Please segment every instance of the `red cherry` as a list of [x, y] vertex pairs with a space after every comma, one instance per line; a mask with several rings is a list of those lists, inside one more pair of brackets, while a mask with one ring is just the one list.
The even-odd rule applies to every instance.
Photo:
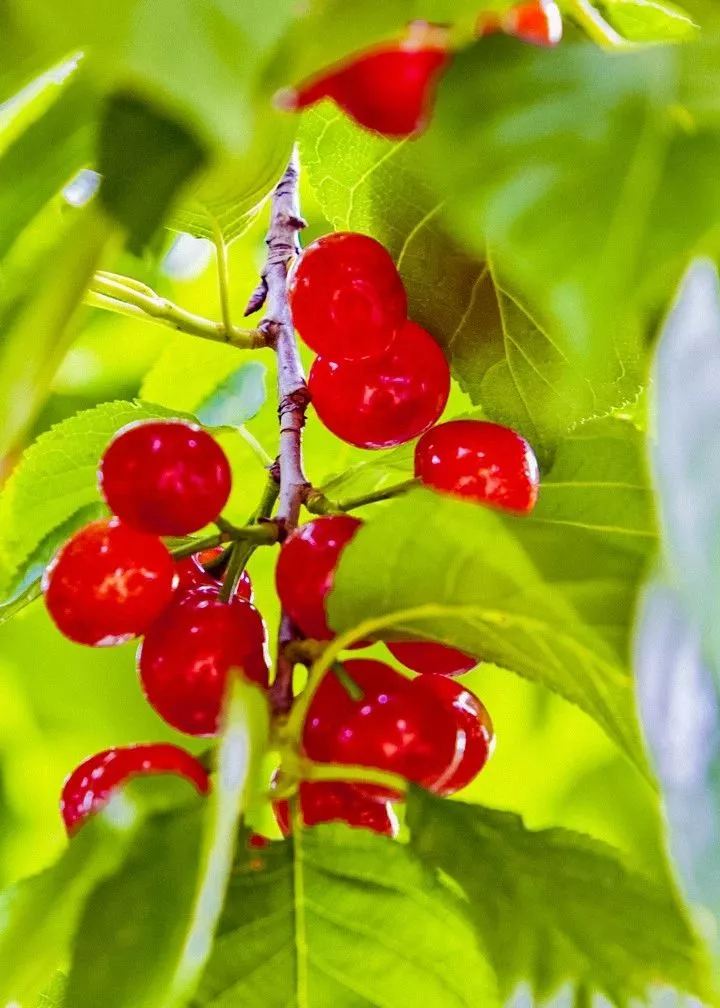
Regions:
[[[413, 689], [411, 681], [383, 663], [367, 659], [352, 659], [343, 663], [345, 673], [359, 689], [360, 695], [354, 699], [334, 672], [327, 673], [311, 703], [303, 734], [303, 744], [307, 756], [315, 761], [374, 767], [396, 773], [429, 788], [436, 787], [455, 767], [458, 758], [456, 717], [449, 708], [438, 707], [433, 698]], [[370, 794], [383, 794], [382, 789], [357, 785]]]
[[324, 602], [332, 587], [335, 570], [342, 552], [363, 523], [358, 519], [345, 514], [317, 518], [296, 529], [283, 544], [276, 567], [276, 588], [283, 608], [294, 624], [310, 639], [329, 640], [335, 635], [328, 625]]
[[212, 437], [198, 426], [179, 420], [157, 421], [139, 421], [126, 427], [115, 436], [101, 460], [98, 476], [100, 489], [111, 510], [125, 521], [142, 531], [165, 536], [181, 536], [196, 532], [217, 517], [228, 500], [231, 486], [231, 470], [224, 451]]
[[[178, 596], [184, 596], [189, 592], [200, 587], [209, 587], [218, 589], [221, 587], [229, 556], [228, 552], [222, 546], [193, 555], [177, 562], [176, 566], [179, 579], [177, 589]], [[253, 601], [253, 594], [252, 583], [247, 572], [243, 571], [236, 589], [235, 596], [249, 601]], [[222, 562], [212, 562], [217, 561], [222, 557]]]
[[509, 10], [502, 20], [503, 31], [507, 34], [534, 45], [550, 47], [557, 45], [561, 41], [563, 31], [561, 14], [558, 5], [552, 0], [532, 0], [532, 2], [521, 4]]
[[205, 736], [216, 734], [228, 676], [233, 669], [243, 673], [246, 678], [266, 688], [268, 684], [268, 668], [265, 650], [265, 626], [260, 614], [249, 602], [237, 598], [230, 606], [220, 602], [214, 592], [201, 589], [173, 604], [147, 634], [138, 653], [138, 667], [141, 683], [148, 700], [160, 716], [175, 728], [190, 735]]
[[386, 352], [405, 321], [407, 312], [407, 299], [402, 281], [389, 254], [379, 242], [363, 234], [340, 232], [324, 236], [313, 243], [304, 251], [291, 277], [289, 291], [294, 324], [307, 346], [315, 352], [337, 360], [370, 358]]
[[113, 748], [100, 752], [82, 762], [68, 777], [63, 786], [60, 809], [68, 834], [74, 833], [87, 817], [105, 804], [113, 790], [134, 776], [147, 774], [168, 773], [178, 774], [193, 783], [201, 794], [207, 794], [210, 786], [208, 773], [199, 761], [184, 750], [171, 744], [157, 743]]
[[158, 538], [139, 531], [114, 518], [99, 520], [86, 525], [63, 546], [44, 573], [43, 586], [46, 607], [57, 627], [68, 638], [78, 643], [93, 646], [110, 646], [124, 643], [145, 632], [155, 621], [171, 601], [175, 580], [175, 566], [166, 548]]
[[449, 676], [461, 675], [478, 665], [477, 659], [457, 649], [436, 642], [412, 641], [410, 642], [387, 642], [386, 646], [393, 656], [406, 667], [418, 673], [432, 673]]
[[[342, 821], [353, 827], [367, 829], [382, 835], [396, 837], [398, 830], [398, 822], [390, 803], [370, 798], [359, 789], [345, 782], [327, 782], [305, 781], [300, 784], [299, 791], [300, 808], [303, 824], [308, 827], [336, 821]], [[282, 833], [287, 837], [292, 831], [290, 809], [290, 802], [286, 799], [273, 802], [275, 818]]]
[[449, 711], [454, 715], [458, 732], [458, 750], [460, 755], [452, 771], [432, 789], [446, 797], [460, 790], [472, 782], [482, 769], [494, 750], [495, 736], [491, 719], [484, 705], [470, 690], [451, 679], [441, 675], [428, 674], [419, 676], [412, 681], [413, 689], [431, 702], [435, 701], [437, 711]]
[[538, 464], [532, 448], [519, 434], [504, 426], [476, 420], [457, 420], [438, 425], [422, 436], [415, 448], [415, 475], [426, 485], [438, 490], [492, 504], [500, 508], [522, 513], [530, 513], [536, 502], [539, 483]]
[[314, 406], [320, 420], [330, 431], [343, 440], [358, 447], [379, 449], [399, 445], [423, 433], [438, 420], [446, 404], [450, 387], [450, 375], [448, 365], [440, 347], [424, 329], [409, 321], [402, 328], [385, 356], [371, 361], [335, 362], [318, 356], [311, 368], [308, 382]]
[[299, 110], [325, 98], [332, 98], [341, 108], [361, 125], [391, 138], [399, 138], [418, 133], [427, 123], [439, 78], [448, 61], [446, 49], [440, 46], [418, 46], [415, 42], [410, 41], [382, 46], [361, 54], [343, 66], [304, 84], [282, 104]]

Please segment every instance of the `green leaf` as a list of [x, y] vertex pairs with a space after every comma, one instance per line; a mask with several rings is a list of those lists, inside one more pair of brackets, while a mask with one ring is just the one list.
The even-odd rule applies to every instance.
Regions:
[[560, 829], [528, 830], [517, 815], [459, 802], [447, 802], [414, 788], [408, 799], [407, 814], [413, 850], [430, 865], [448, 874], [467, 895], [472, 920], [489, 953], [503, 995], [510, 995], [518, 981], [527, 981], [539, 1001], [551, 996], [567, 981], [608, 997], [617, 1006], [627, 1005], [632, 998], [646, 999], [652, 986], [665, 983], [682, 992], [712, 999], [712, 989], [705, 952], [675, 894], [670, 879], [649, 879], [632, 866], [620, 851], [578, 833]]
[[26, 89], [28, 94], [0, 118], [0, 260], [5, 256], [20, 232], [61, 189], [92, 158], [97, 102], [82, 67], [77, 69], [77, 61], [70, 61], [45, 74]]
[[661, 42], [684, 41], [695, 37], [699, 29], [687, 12], [671, 3], [654, 0], [603, 0], [597, 4], [605, 19], [626, 39], [636, 42], [646, 42], [657, 41]]
[[403, 635], [442, 641], [543, 684], [588, 713], [644, 773], [646, 767], [635, 716], [632, 683], [623, 658], [582, 620], [564, 595], [560, 584], [545, 580], [519, 539], [525, 518], [504, 518], [486, 507], [420, 489], [394, 501], [376, 520], [367, 523], [343, 552], [329, 600], [329, 622], [337, 631], [347, 631], [377, 618], [377, 627], [370, 624], [357, 635]]
[[632, 368], [608, 381], [602, 375], [587, 375], [564, 353], [555, 334], [541, 323], [499, 275], [494, 263], [458, 244], [445, 229], [443, 200], [427, 181], [421, 145], [406, 140], [396, 144], [359, 128], [328, 103], [304, 116], [300, 136], [302, 161], [325, 214], [336, 229], [354, 230], [373, 235], [386, 246], [396, 260], [408, 293], [410, 317], [429, 330], [446, 351], [453, 374], [474, 403], [482, 403], [486, 416], [520, 431], [541, 451], [581, 420], [606, 413], [636, 395], [640, 377]]
[[193, 1008], [228, 1008], [232, 1005], [261, 1003], [268, 1008], [283, 1008], [289, 1004], [357, 1008], [418, 1003], [439, 1008], [493, 1006], [496, 996], [494, 979], [468, 925], [462, 906], [404, 846], [369, 832], [335, 824], [298, 832], [294, 839], [244, 853], [234, 872], [214, 951]]
[[256, 361], [248, 361], [226, 378], [205, 401], [198, 406], [195, 411], [198, 420], [207, 427], [237, 426], [254, 417], [260, 410], [266, 401], [267, 395], [265, 380], [267, 369], [263, 363]]
[[23, 288], [0, 306], [0, 449], [1, 458], [22, 438], [44, 401], [55, 373], [69, 346], [73, 335], [73, 317], [111, 233], [109, 225], [92, 205], [83, 210], [72, 213], [58, 237], [45, 247], [26, 269], [32, 276], [32, 286]]
[[257, 763], [266, 749], [268, 730], [268, 707], [266, 698], [257, 687], [236, 679], [229, 703], [226, 728], [219, 746], [217, 772], [203, 823], [196, 804], [185, 813], [154, 818], [139, 832], [121, 871], [100, 886], [88, 903], [77, 934], [65, 1001], [66, 1008], [88, 1008], [102, 1003], [110, 1008], [161, 1008], [186, 1004], [196, 985], [210, 952], [215, 928], [220, 915], [233, 862], [241, 806], [256, 789]]
[[720, 155], [717, 107], [717, 54], [714, 39], [700, 45], [639, 48], [631, 53], [609, 53], [589, 44], [566, 44], [551, 52], [493, 37], [457, 56], [441, 88], [432, 128], [421, 143], [426, 168], [447, 208], [447, 219], [464, 245], [482, 255], [488, 245], [495, 265], [553, 339], [557, 352], [583, 371], [591, 382], [624, 384], [630, 374], [636, 380], [642, 365], [640, 333], [693, 248], [710, 235], [718, 217], [718, 179], [712, 168]]
[[67, 979], [66, 975], [58, 970], [51, 982], [45, 990], [40, 996], [34, 1008], [62, 1008], [64, 1001], [64, 995]]
[[178, 415], [161, 407], [135, 402], [117, 402], [104, 404], [63, 421], [41, 436], [27, 451], [0, 494], [0, 584], [10, 591], [13, 583], [24, 583], [39, 573], [39, 566], [70, 533], [92, 517], [97, 516], [102, 505], [97, 486], [97, 464], [112, 437], [120, 428], [136, 420]]
[[161, 224], [182, 188], [203, 168], [206, 161], [206, 152], [195, 137], [181, 124], [162, 113], [147, 102], [129, 93], [118, 93], [109, 98], [102, 121], [99, 140], [98, 169], [102, 177], [100, 198], [108, 210], [126, 231], [129, 249], [139, 255]]

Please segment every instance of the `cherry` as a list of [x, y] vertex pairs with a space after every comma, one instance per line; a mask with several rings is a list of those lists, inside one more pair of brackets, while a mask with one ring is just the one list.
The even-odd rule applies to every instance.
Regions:
[[448, 61], [447, 49], [439, 45], [419, 45], [414, 40], [376, 47], [359, 55], [349, 62], [288, 92], [280, 93], [275, 100], [284, 107], [295, 110], [303, 109], [325, 98], [331, 98], [360, 125], [390, 138], [399, 138], [419, 133], [426, 124], [439, 78]]
[[521, 436], [507, 427], [482, 421], [468, 420], [456, 420], [435, 426], [420, 438], [415, 448], [415, 475], [426, 485], [438, 490], [492, 504], [500, 508], [521, 513], [529, 513], [536, 503], [539, 481], [538, 464], [532, 448]]
[[431, 673], [450, 676], [460, 675], [475, 667], [478, 663], [474, 657], [454, 648], [435, 642], [412, 641], [408, 642], [386, 642], [386, 646], [392, 655], [407, 668], [419, 673]]
[[215, 591], [201, 589], [174, 603], [146, 635], [138, 654], [138, 667], [141, 684], [149, 702], [163, 719], [179, 730], [191, 735], [206, 736], [216, 734], [229, 673], [233, 670], [241, 671], [247, 679], [266, 688], [268, 684], [268, 666], [265, 651], [265, 626], [260, 614], [249, 602], [237, 598], [229, 605], [220, 602]]
[[310, 639], [329, 640], [335, 635], [328, 625], [325, 607], [325, 600], [332, 587], [335, 570], [342, 552], [363, 523], [358, 519], [345, 514], [317, 518], [295, 529], [283, 544], [276, 568], [276, 588], [283, 608], [294, 624]]
[[533, 0], [512, 8], [501, 16], [487, 12], [482, 14], [478, 20], [478, 35], [482, 36], [500, 31], [526, 42], [540, 46], [553, 47], [561, 41], [563, 32], [561, 12], [554, 0]]
[[[457, 718], [448, 705], [440, 706], [433, 697], [413, 688], [413, 683], [384, 663], [368, 659], [352, 659], [343, 663], [344, 673], [358, 690], [352, 694], [334, 671], [326, 674], [311, 703], [303, 733], [303, 744], [306, 755], [314, 761], [374, 767], [396, 773], [429, 788], [438, 787], [449, 773], [454, 773], [459, 756]], [[357, 785], [369, 794], [397, 797], [373, 786]]]
[[399, 445], [423, 433], [438, 420], [446, 404], [450, 387], [450, 377], [448, 365], [440, 347], [424, 329], [408, 320], [402, 328], [385, 356], [371, 361], [334, 362], [318, 356], [311, 368], [308, 383], [318, 417], [329, 430], [343, 440], [358, 447], [379, 449]]
[[[303, 824], [309, 827], [335, 821], [342, 821], [353, 827], [367, 829], [382, 835], [396, 837], [398, 830], [398, 822], [390, 803], [371, 798], [349, 783], [335, 782], [303, 781], [299, 787], [300, 810]], [[292, 831], [290, 804], [287, 798], [273, 802], [275, 818], [282, 833], [287, 837]]]
[[121, 430], [111, 442], [101, 461], [98, 476], [100, 489], [111, 510], [129, 524], [143, 531], [164, 536], [181, 536], [196, 532], [217, 517], [228, 500], [231, 486], [231, 470], [225, 454], [217, 442], [200, 427], [180, 420], [151, 420], [134, 423]]
[[[191, 591], [200, 587], [220, 589], [230, 553], [222, 547], [217, 547], [191, 556], [177, 562], [178, 583], [177, 590], [179, 596], [183, 596]], [[236, 588], [236, 596], [249, 601], [253, 601], [253, 594], [252, 583], [247, 572], [243, 572]]]
[[407, 312], [407, 299], [402, 281], [389, 254], [379, 242], [366, 235], [344, 232], [325, 235], [313, 243], [304, 251], [291, 277], [289, 292], [294, 325], [309, 348], [334, 360], [370, 358], [386, 352], [405, 321]]
[[68, 834], [74, 833], [88, 816], [103, 806], [114, 789], [136, 775], [167, 773], [179, 774], [194, 784], [201, 794], [207, 794], [210, 786], [208, 773], [199, 761], [184, 750], [171, 744], [157, 743], [112, 748], [98, 753], [82, 762], [68, 777], [63, 786], [60, 809]]
[[451, 772], [432, 789], [445, 797], [460, 790], [472, 782], [482, 769], [494, 750], [495, 738], [492, 722], [486, 709], [479, 699], [468, 689], [443, 675], [429, 674], [419, 676], [411, 682], [414, 690], [427, 698], [429, 702], [435, 701], [437, 711], [449, 711], [454, 715], [458, 732], [458, 749], [460, 756]]
[[168, 551], [159, 539], [128, 526], [116, 518], [98, 520], [87, 525], [68, 540], [45, 570], [43, 584], [46, 607], [57, 627], [68, 638], [78, 643], [93, 646], [110, 646], [124, 643], [145, 632], [171, 602], [175, 581], [175, 566]]

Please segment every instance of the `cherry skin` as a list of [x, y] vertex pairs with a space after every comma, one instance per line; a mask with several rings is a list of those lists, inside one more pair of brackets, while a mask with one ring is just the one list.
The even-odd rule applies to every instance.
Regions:
[[158, 538], [136, 530], [116, 518], [94, 521], [76, 533], [61, 549], [47, 568], [43, 577], [43, 588], [46, 607], [55, 624], [64, 635], [77, 643], [92, 646], [110, 646], [124, 643], [147, 631], [171, 601], [176, 580], [175, 566], [169, 552]]
[[[178, 578], [177, 592], [178, 596], [182, 596], [199, 587], [220, 588], [230, 554], [220, 546], [186, 558], [176, 563]], [[251, 602], [253, 598], [252, 583], [247, 571], [243, 571], [236, 589], [236, 596]], [[218, 562], [222, 556], [222, 561]]]
[[68, 777], [63, 786], [60, 809], [68, 833], [72, 835], [89, 816], [105, 804], [113, 790], [135, 776], [148, 774], [169, 773], [178, 774], [194, 784], [200, 794], [208, 794], [210, 784], [208, 773], [199, 761], [184, 750], [171, 744], [157, 743], [117, 747], [102, 751], [82, 762]]
[[412, 641], [408, 642], [386, 642], [386, 646], [392, 655], [407, 668], [419, 673], [431, 673], [449, 676], [461, 675], [467, 672], [478, 664], [477, 659], [457, 649], [435, 642]]
[[450, 387], [450, 375], [448, 365], [440, 347], [424, 329], [408, 320], [399, 332], [386, 355], [373, 361], [335, 362], [319, 356], [310, 369], [308, 383], [316, 413], [323, 424], [339, 438], [357, 447], [375, 449], [394, 447], [422, 434], [438, 420], [446, 404]]
[[420, 438], [415, 448], [415, 474], [424, 484], [437, 490], [472, 499], [518, 513], [529, 513], [536, 503], [539, 484], [538, 464], [532, 448], [521, 436], [507, 427], [482, 421], [468, 420], [456, 420], [435, 426]]
[[403, 42], [376, 48], [360, 55], [343, 66], [303, 85], [296, 91], [281, 97], [282, 104], [292, 109], [301, 109], [325, 98], [331, 98], [360, 125], [390, 138], [400, 138], [419, 133], [428, 120], [438, 80], [448, 61], [447, 51], [441, 46], [418, 47], [414, 42]]
[[[303, 733], [303, 744], [306, 755], [314, 761], [373, 767], [396, 773], [428, 788], [436, 788], [454, 771], [458, 758], [458, 734], [455, 715], [448, 705], [438, 705], [434, 697], [414, 689], [411, 681], [383, 663], [368, 659], [352, 659], [343, 663], [344, 672], [358, 690], [353, 697], [334, 672], [327, 672], [311, 703]], [[398, 798], [380, 788], [357, 784], [367, 794]]]
[[495, 736], [491, 718], [481, 701], [468, 689], [452, 679], [442, 675], [429, 674], [417, 677], [412, 683], [413, 689], [431, 702], [435, 700], [437, 711], [450, 711], [454, 715], [458, 732], [460, 756], [452, 771], [432, 789], [442, 796], [448, 796], [468, 786], [485, 766], [495, 747]]
[[99, 487], [110, 509], [129, 524], [143, 531], [163, 536], [182, 536], [198, 531], [218, 516], [227, 502], [231, 487], [231, 471], [225, 453], [216, 441], [200, 427], [180, 420], [150, 420], [132, 424], [120, 431], [110, 444], [101, 461], [98, 474]]
[[163, 719], [178, 730], [194, 736], [210, 736], [217, 733], [228, 676], [233, 668], [265, 689], [268, 684], [268, 667], [265, 649], [265, 625], [254, 605], [237, 598], [230, 605], [219, 602], [216, 589], [200, 588], [193, 593], [174, 603], [146, 635], [138, 654], [138, 669], [142, 687], [149, 702]]
[[342, 552], [361, 526], [361, 521], [348, 515], [337, 515], [317, 518], [299, 527], [290, 534], [282, 546], [276, 568], [276, 588], [283, 608], [291, 620], [306, 637], [317, 640], [330, 640], [334, 635], [327, 622], [325, 600], [332, 587], [335, 570]]
[[404, 286], [389, 254], [380, 243], [365, 235], [338, 231], [318, 239], [305, 250], [291, 276], [289, 294], [294, 324], [303, 340], [312, 351], [335, 360], [355, 360], [374, 357], [387, 351], [406, 318], [407, 302]]
[[[300, 811], [303, 824], [308, 827], [336, 821], [346, 822], [351, 827], [367, 829], [376, 833], [392, 837], [397, 836], [398, 822], [390, 803], [369, 798], [359, 789], [345, 782], [330, 782], [302, 781], [299, 788]], [[288, 836], [292, 831], [290, 804], [287, 798], [273, 802], [273, 809], [277, 823], [284, 836]]]
[[485, 36], [500, 31], [528, 43], [546, 47], [556, 46], [561, 40], [563, 32], [561, 12], [554, 0], [531, 0], [531, 2], [521, 4], [500, 15], [489, 12], [482, 12], [477, 23], [477, 36]]

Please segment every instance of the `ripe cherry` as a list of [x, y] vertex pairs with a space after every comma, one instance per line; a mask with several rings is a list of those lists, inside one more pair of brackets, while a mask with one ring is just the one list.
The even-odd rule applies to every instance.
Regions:
[[325, 600], [332, 587], [335, 570], [342, 552], [361, 526], [361, 521], [348, 515], [319, 517], [294, 530], [282, 546], [276, 569], [276, 587], [283, 608], [294, 624], [310, 639], [329, 640], [335, 635], [328, 625], [325, 607]]
[[265, 650], [265, 626], [260, 614], [249, 602], [236, 598], [230, 605], [220, 602], [214, 590], [201, 589], [174, 603], [146, 635], [138, 654], [138, 667], [141, 684], [148, 700], [160, 716], [175, 728], [190, 735], [209, 736], [218, 732], [220, 715], [229, 673], [234, 669], [264, 688], [268, 686], [268, 665]]
[[196, 532], [217, 517], [228, 500], [231, 487], [231, 470], [225, 454], [217, 442], [200, 427], [180, 420], [150, 420], [131, 424], [116, 435], [101, 460], [98, 476], [100, 488], [111, 510], [118, 516], [140, 530], [162, 536], [181, 536]]
[[406, 667], [418, 673], [431, 673], [449, 676], [462, 675], [479, 664], [474, 657], [454, 648], [435, 642], [411, 641], [409, 642], [386, 642], [386, 646], [393, 656]]
[[282, 92], [275, 98], [279, 105], [292, 110], [305, 108], [325, 98], [331, 98], [360, 125], [390, 138], [400, 138], [419, 133], [428, 120], [438, 80], [448, 61], [447, 49], [439, 45], [419, 45], [413, 39], [404, 42], [384, 45], [360, 54], [354, 59], [322, 76], [304, 83], [298, 90]]
[[494, 751], [495, 737], [492, 722], [486, 709], [479, 699], [468, 689], [446, 676], [429, 674], [417, 677], [412, 683], [414, 690], [427, 698], [430, 703], [435, 702], [437, 711], [450, 712], [454, 715], [458, 732], [458, 749], [460, 756], [451, 772], [432, 789], [445, 797], [469, 785], [480, 772]]
[[207, 794], [210, 786], [208, 773], [199, 761], [184, 750], [171, 744], [157, 743], [112, 748], [98, 753], [82, 762], [68, 777], [63, 786], [60, 809], [68, 834], [74, 833], [88, 816], [103, 806], [114, 789], [136, 775], [167, 773], [177, 774], [192, 782], [201, 794]]
[[446, 404], [450, 387], [450, 375], [448, 365], [440, 347], [424, 329], [408, 321], [398, 333], [387, 354], [371, 361], [335, 362], [318, 356], [311, 368], [308, 383], [317, 415], [324, 425], [339, 438], [358, 447], [379, 449], [399, 445], [423, 433], [438, 420]]
[[539, 483], [538, 464], [532, 448], [519, 434], [504, 426], [476, 420], [457, 420], [438, 425], [422, 436], [415, 448], [415, 475], [426, 485], [438, 490], [492, 504], [500, 508], [522, 513], [530, 513], [536, 502]]
[[[222, 546], [193, 555], [177, 562], [176, 566], [178, 577], [177, 595], [182, 597], [189, 592], [200, 587], [220, 588], [227, 565], [229, 554]], [[253, 601], [253, 594], [252, 583], [247, 571], [243, 571], [236, 589], [236, 596], [249, 601]]]
[[63, 546], [44, 573], [43, 586], [46, 607], [57, 627], [68, 638], [78, 643], [93, 646], [110, 646], [124, 643], [147, 631], [171, 601], [175, 583], [175, 566], [169, 552], [158, 538], [139, 531], [114, 518], [99, 520], [86, 525]]
[[488, 12], [483, 13], [478, 20], [477, 33], [481, 36], [500, 31], [526, 42], [540, 46], [553, 47], [561, 41], [563, 32], [561, 12], [554, 0], [531, 0], [531, 2], [520, 4], [499, 16]]
[[335, 360], [355, 360], [377, 356], [387, 351], [406, 318], [407, 302], [404, 286], [389, 254], [379, 242], [363, 234], [339, 232], [321, 237], [304, 251], [291, 277], [289, 291], [294, 324], [307, 346], [314, 351]]
[[[396, 773], [429, 788], [436, 788], [454, 771], [459, 755], [457, 750], [458, 736], [455, 713], [447, 706], [438, 705], [432, 695], [413, 689], [412, 682], [385, 664], [370, 659], [352, 659], [343, 663], [343, 673], [353, 684], [352, 694], [334, 671], [327, 673], [311, 703], [303, 734], [303, 745], [307, 756], [315, 761], [374, 767]], [[368, 794], [396, 797], [374, 787], [358, 785]]]
[[[300, 812], [303, 824], [308, 827], [336, 821], [342, 821], [353, 827], [367, 829], [382, 835], [396, 837], [398, 830], [398, 822], [389, 802], [370, 798], [359, 789], [348, 783], [334, 782], [303, 781], [299, 787]], [[290, 804], [287, 798], [273, 802], [273, 809], [277, 823], [282, 833], [287, 837], [292, 831]]]

